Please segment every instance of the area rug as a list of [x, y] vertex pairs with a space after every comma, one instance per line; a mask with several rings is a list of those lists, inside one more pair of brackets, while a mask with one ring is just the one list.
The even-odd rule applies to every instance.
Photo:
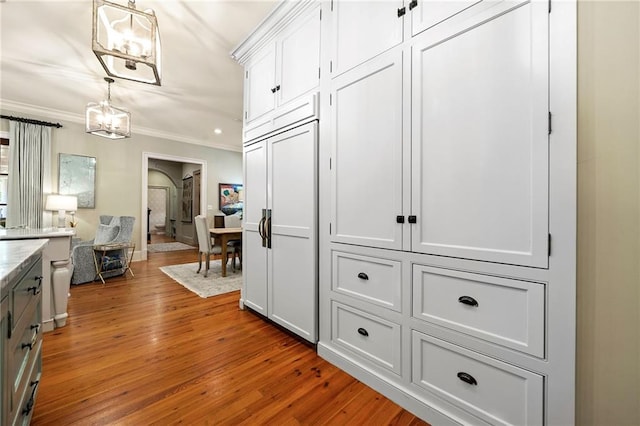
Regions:
[[167, 243], [149, 244], [146, 249], [150, 252], [159, 252], [176, 251], [181, 250], [196, 249], [196, 247], [192, 246], [179, 242], [171, 242]]
[[207, 278], [204, 277], [204, 262], [200, 273], [195, 273], [198, 269], [198, 262], [192, 263], [160, 267], [161, 271], [186, 288], [204, 298], [241, 289], [242, 283], [242, 274], [241, 270], [232, 271], [231, 265], [227, 265], [227, 277], [221, 277], [221, 264], [219, 260], [212, 260]]

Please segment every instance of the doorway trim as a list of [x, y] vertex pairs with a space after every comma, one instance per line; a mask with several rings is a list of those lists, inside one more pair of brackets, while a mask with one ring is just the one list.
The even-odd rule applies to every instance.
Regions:
[[[141, 211], [141, 218], [146, 218], [147, 213], [148, 181], [148, 168], [150, 159], [155, 159], [200, 165], [201, 175], [200, 198], [200, 211], [206, 211], [207, 201], [207, 162], [201, 159], [191, 158], [151, 152], [142, 152], [142, 178]], [[147, 260], [147, 251], [146, 236], [149, 231], [147, 225], [146, 220], [141, 220], [141, 241], [145, 241], [140, 250], [140, 260]]]

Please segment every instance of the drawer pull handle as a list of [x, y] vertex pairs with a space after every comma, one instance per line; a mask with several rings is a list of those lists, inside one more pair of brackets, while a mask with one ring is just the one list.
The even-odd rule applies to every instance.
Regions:
[[29, 400], [22, 412], [22, 414], [26, 416], [30, 413], [33, 408], [35, 400], [35, 395], [39, 382], [40, 381], [35, 381], [31, 382], [31, 384], [32, 388], [33, 387], [30, 399]]
[[464, 372], [457, 372], [457, 377], [462, 381], [470, 385], [476, 385], [478, 384], [475, 378], [469, 374]]
[[369, 278], [367, 274], [363, 272], [361, 272], [357, 275], [358, 277], [359, 278], [364, 280], [368, 280]]
[[369, 335], [366, 329], [362, 328], [358, 328], [358, 330], [357, 330], [359, 334], [366, 337], [369, 336]]
[[468, 296], [462, 296], [458, 298], [458, 302], [464, 304], [471, 306], [478, 307], [479, 305], [477, 301], [472, 297]]

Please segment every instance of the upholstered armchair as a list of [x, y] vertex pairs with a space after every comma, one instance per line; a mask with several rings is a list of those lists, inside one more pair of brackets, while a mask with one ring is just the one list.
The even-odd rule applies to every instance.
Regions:
[[[100, 225], [99, 223], [94, 240], [85, 241], [75, 244], [72, 250], [71, 258], [74, 265], [74, 270], [71, 282], [73, 284], [80, 284], [89, 282], [93, 282], [96, 278], [96, 269], [94, 261], [94, 253], [93, 248], [95, 244], [118, 243], [126, 243], [131, 242], [135, 218], [130, 216], [118, 216], [100, 215]], [[101, 272], [104, 278], [117, 275], [122, 274], [121, 270]]]

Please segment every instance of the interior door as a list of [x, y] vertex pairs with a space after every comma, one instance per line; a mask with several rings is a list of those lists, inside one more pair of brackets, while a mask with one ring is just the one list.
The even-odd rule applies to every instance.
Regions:
[[245, 196], [243, 216], [243, 290], [242, 295], [244, 304], [266, 316], [267, 312], [267, 252], [263, 244], [263, 240], [260, 229], [263, 224], [263, 212], [267, 207], [267, 153], [266, 140], [244, 147], [244, 190]]
[[293, 129], [269, 139], [268, 163], [270, 224], [271, 232], [271, 247], [268, 251], [269, 277], [269, 318], [313, 343], [317, 341], [317, 215], [317, 123], [313, 122]]
[[418, 252], [528, 266], [546, 267], [548, 263], [548, 168], [549, 145], [548, 7], [546, 2], [524, 3], [516, 7], [505, 2], [505, 10], [499, 11], [488, 9], [471, 19], [438, 25], [438, 31], [426, 31], [418, 39], [413, 51], [412, 115], [412, 209], [418, 220], [412, 227], [412, 249]]

